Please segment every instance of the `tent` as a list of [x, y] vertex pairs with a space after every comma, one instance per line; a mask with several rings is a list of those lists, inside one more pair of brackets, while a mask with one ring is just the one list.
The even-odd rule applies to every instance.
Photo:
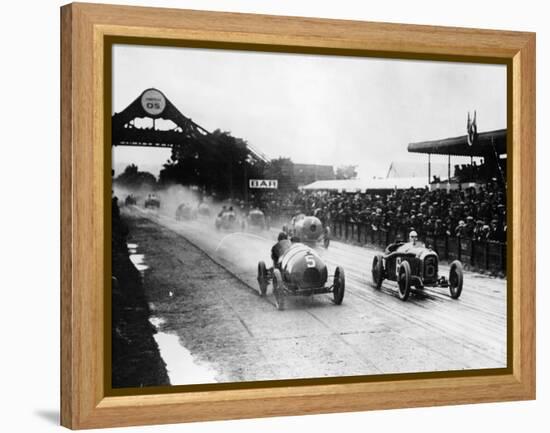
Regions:
[[337, 180], [325, 180], [317, 181], [299, 188], [302, 190], [311, 191], [332, 191], [355, 192], [364, 192], [370, 190], [388, 190], [399, 189], [420, 188], [424, 188], [428, 185], [426, 179], [421, 177], [411, 177], [407, 178], [378, 178], [359, 180], [361, 179]]

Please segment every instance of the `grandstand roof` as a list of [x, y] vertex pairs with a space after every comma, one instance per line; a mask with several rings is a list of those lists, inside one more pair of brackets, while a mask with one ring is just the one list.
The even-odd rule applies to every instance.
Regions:
[[325, 180], [317, 181], [299, 188], [301, 189], [306, 190], [327, 190], [353, 192], [372, 190], [408, 189], [412, 187], [415, 188], [423, 188], [427, 186], [426, 178], [416, 177], [410, 178], [382, 178], [366, 179], [362, 180], [358, 179], [342, 180]]
[[469, 145], [467, 135], [436, 140], [412, 143], [408, 144], [408, 151], [415, 153], [435, 154], [465, 156], [474, 156], [483, 157], [489, 153], [506, 154], [507, 132], [506, 128], [487, 132], [479, 133], [475, 139], [473, 145]]

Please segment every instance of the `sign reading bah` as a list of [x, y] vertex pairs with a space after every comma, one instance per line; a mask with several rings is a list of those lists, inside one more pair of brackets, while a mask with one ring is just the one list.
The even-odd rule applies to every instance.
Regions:
[[278, 180], [258, 179], [249, 179], [249, 186], [250, 188], [259, 189], [277, 189], [278, 187]]

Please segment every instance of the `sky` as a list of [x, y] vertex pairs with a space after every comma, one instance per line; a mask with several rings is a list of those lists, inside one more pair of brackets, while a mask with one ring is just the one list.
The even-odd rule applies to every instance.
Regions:
[[[359, 177], [385, 176], [391, 162], [427, 162], [427, 155], [407, 153], [407, 143], [465, 135], [467, 113], [477, 109], [478, 132], [506, 128], [506, 68], [502, 65], [496, 65], [294, 54], [265, 53], [223, 50], [115, 45], [113, 49], [113, 112], [120, 112], [148, 88], [157, 87], [186, 116], [208, 130], [220, 129], [244, 139], [270, 157], [290, 157], [294, 162], [338, 165], [357, 164]], [[170, 155], [170, 150], [129, 147], [116, 147], [113, 153], [113, 167], [121, 167], [133, 162], [156, 175]], [[446, 164], [446, 156], [432, 157], [432, 162]]]

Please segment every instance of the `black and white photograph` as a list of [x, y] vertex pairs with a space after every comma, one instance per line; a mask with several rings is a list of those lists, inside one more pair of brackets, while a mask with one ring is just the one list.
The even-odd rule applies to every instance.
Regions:
[[189, 385], [504, 369], [508, 367], [507, 210], [507, 66], [492, 64], [220, 49], [114, 44], [112, 50], [111, 140], [112, 196], [111, 381], [113, 389]]

